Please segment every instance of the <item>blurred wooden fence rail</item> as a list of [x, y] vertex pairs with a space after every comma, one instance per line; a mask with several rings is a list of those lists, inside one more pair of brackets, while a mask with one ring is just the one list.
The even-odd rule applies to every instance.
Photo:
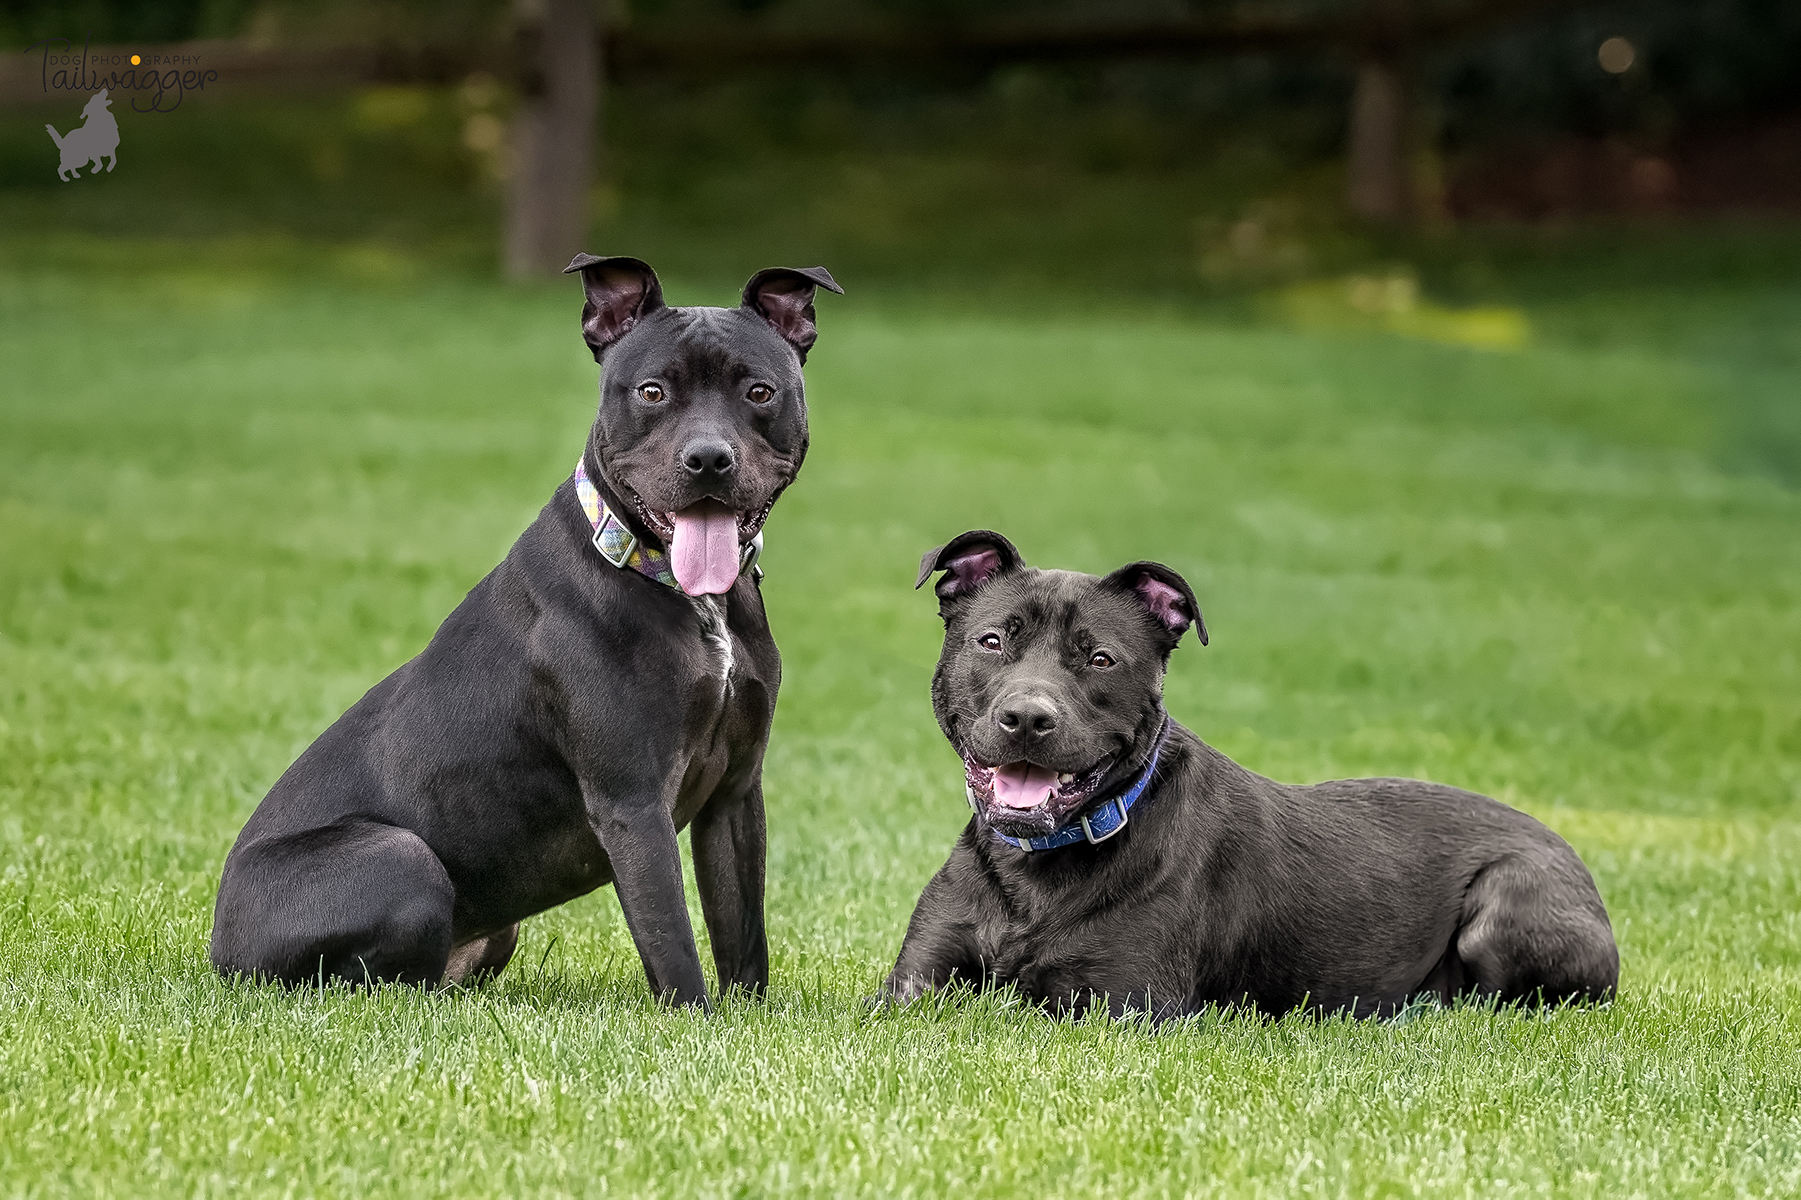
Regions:
[[[319, 90], [379, 83], [453, 84], [482, 71], [510, 84], [522, 99], [512, 132], [515, 156], [506, 235], [508, 273], [522, 275], [551, 271], [581, 243], [589, 156], [604, 80], [674, 75], [695, 79], [772, 68], [893, 67], [974, 77], [999, 64], [1024, 61], [1089, 61], [1138, 58], [1193, 59], [1254, 53], [1332, 55], [1356, 66], [1348, 125], [1347, 202], [1354, 212], [1374, 220], [1404, 220], [1412, 209], [1407, 165], [1408, 61], [1424, 48], [1490, 32], [1543, 13], [1577, 8], [1583, 0], [1470, 0], [1453, 7], [1396, 0], [1362, 0], [1335, 16], [1241, 15], [1108, 27], [943, 25], [881, 31], [807, 34], [740, 29], [716, 34], [659, 34], [627, 28], [596, 29], [587, 0], [514, 0], [514, 37], [487, 42], [382, 44], [352, 46], [262, 45], [230, 40], [86, 48], [102, 76], [125, 71], [133, 53], [150, 65], [171, 61], [218, 73], [206, 90]], [[83, 47], [58, 45], [0, 56], [0, 103], [19, 104], [70, 94], [45, 88], [57, 68], [45, 56], [82, 55]]]
[[[1476, 0], [1458, 9], [1415, 13], [1391, 0], [1373, 0], [1363, 10], [1328, 19], [1241, 16], [1104, 27], [961, 26], [849, 33], [771, 33], [746, 30], [720, 34], [658, 34], [626, 29], [596, 31], [607, 77], [627, 80], [647, 74], [707, 75], [778, 66], [891, 65], [975, 69], [1019, 61], [1088, 61], [1115, 58], [1194, 58], [1253, 53], [1333, 53], [1360, 59], [1375, 45], [1422, 46], [1480, 34], [1550, 10], [1577, 6], [1569, 0]], [[229, 84], [300, 90], [368, 83], [450, 83], [479, 70], [509, 78], [519, 66], [517, 48], [502, 41], [439, 43], [428, 41], [340, 46], [268, 45], [226, 39], [147, 45], [92, 46], [90, 56], [196, 56]], [[0, 55], [0, 103], [26, 103], [43, 97], [43, 47]]]

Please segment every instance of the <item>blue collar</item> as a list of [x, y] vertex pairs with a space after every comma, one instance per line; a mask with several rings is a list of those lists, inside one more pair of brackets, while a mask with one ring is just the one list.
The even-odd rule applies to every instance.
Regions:
[[[1147, 789], [1154, 775], [1162, 746], [1168, 734], [1169, 721], [1167, 715], [1147, 764], [1128, 788], [1076, 820], [1042, 837], [1020, 838], [1011, 837], [991, 828], [990, 832], [1000, 841], [1023, 851], [1039, 851], [1055, 849], [1085, 841], [1095, 845], [1113, 836], [1126, 826], [1130, 809]], [[977, 806], [972, 794], [969, 799], [973, 810]]]

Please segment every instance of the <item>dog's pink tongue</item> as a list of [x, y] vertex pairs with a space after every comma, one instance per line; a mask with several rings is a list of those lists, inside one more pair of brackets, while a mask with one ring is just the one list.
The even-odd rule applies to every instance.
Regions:
[[670, 548], [673, 572], [683, 591], [689, 595], [724, 594], [732, 588], [739, 572], [740, 557], [737, 513], [717, 501], [704, 500], [669, 515], [675, 529]]
[[1019, 809], [1030, 809], [1042, 803], [1051, 793], [1055, 786], [1057, 776], [1053, 770], [1021, 761], [996, 768], [993, 783], [993, 794], [996, 801], [1004, 806]]

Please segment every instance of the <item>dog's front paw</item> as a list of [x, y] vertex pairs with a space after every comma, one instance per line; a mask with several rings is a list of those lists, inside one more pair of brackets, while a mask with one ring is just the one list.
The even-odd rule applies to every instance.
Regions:
[[923, 977], [915, 975], [899, 978], [891, 976], [874, 995], [866, 998], [866, 1005], [872, 1009], [903, 1008], [934, 989], [930, 981]]

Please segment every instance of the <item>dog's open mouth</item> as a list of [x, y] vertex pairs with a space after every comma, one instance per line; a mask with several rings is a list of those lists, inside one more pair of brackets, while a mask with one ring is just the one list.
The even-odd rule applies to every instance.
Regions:
[[665, 513], [652, 510], [635, 491], [630, 495], [639, 517], [669, 548], [672, 570], [683, 592], [689, 595], [723, 594], [730, 591], [740, 571], [742, 547], [756, 537], [776, 501], [774, 495], [757, 510], [736, 510], [717, 500], [706, 498], [679, 510]]
[[668, 540], [672, 570], [683, 591], [689, 595], [715, 595], [729, 592], [738, 577], [740, 564], [739, 513], [719, 501], [707, 499], [666, 515], [672, 531]]
[[1049, 832], [1067, 815], [1092, 798], [1115, 761], [1110, 755], [1081, 771], [1065, 771], [1025, 761], [987, 767], [965, 753], [966, 778], [973, 801], [991, 823], [1015, 829]]

